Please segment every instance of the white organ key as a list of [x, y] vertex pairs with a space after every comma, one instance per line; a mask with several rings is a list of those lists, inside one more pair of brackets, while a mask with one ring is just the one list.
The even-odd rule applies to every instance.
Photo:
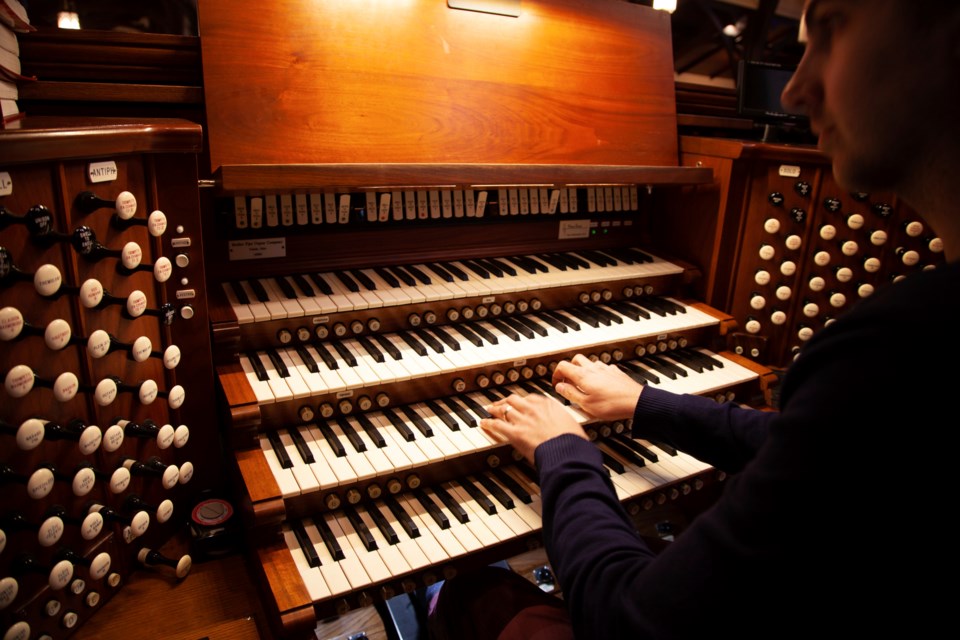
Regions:
[[377, 507], [368, 505], [357, 505], [356, 511], [370, 533], [377, 546], [376, 552], [380, 557], [387, 569], [390, 577], [400, 576], [411, 571], [412, 567], [396, 545], [391, 545], [383, 535], [376, 523], [369, 513], [368, 509]]
[[[413, 539], [432, 564], [439, 564], [457, 555], [461, 555], [466, 552], [453, 536], [434, 535], [441, 533], [439, 527], [426, 515], [416, 499], [411, 496], [402, 495], [395, 497], [398, 503], [417, 526], [420, 535]], [[449, 543], [446, 547], [441, 541], [441, 537]]]
[[284, 349], [278, 349], [277, 352], [288, 371], [288, 376], [283, 379], [292, 393], [294, 398], [298, 398], [309, 397], [312, 392], [309, 386], [304, 380], [299, 369], [296, 364], [290, 356], [288, 350]]
[[[317, 364], [318, 371], [309, 375], [312, 381], [315, 377], [319, 379], [326, 392], [333, 393], [347, 389], [347, 384], [337, 372], [339, 370], [334, 370], [329, 368], [314, 346], [310, 345], [303, 345], [304, 348]], [[300, 359], [299, 355], [294, 352], [292, 357], [298, 360]]]
[[[316, 425], [308, 425], [307, 427], [311, 436], [318, 449], [332, 472], [337, 479], [338, 484], [346, 484], [356, 480], [356, 473], [345, 456], [337, 456], [329, 443]], [[349, 443], [343, 443], [345, 448], [349, 447]]]
[[[286, 349], [281, 351], [285, 358], [289, 359], [294, 369], [296, 369], [308, 390], [308, 395], [319, 395], [327, 392], [327, 388], [319, 374], [310, 372], [308, 368], [297, 351], [294, 349]], [[292, 367], [288, 363], [288, 370]], [[305, 345], [300, 347], [306, 349]], [[318, 367], [322, 364], [323, 363], [318, 363]]]
[[248, 283], [241, 281], [236, 283], [244, 292], [250, 302], [247, 305], [254, 318], [255, 322], [267, 321], [272, 319], [271, 315], [265, 304], [259, 301], [258, 297]]
[[[376, 508], [387, 522], [397, 533], [398, 541], [393, 545], [402, 556], [412, 570], [417, 570], [425, 568], [431, 565], [431, 561], [417, 543], [415, 538], [411, 538], [393, 513], [383, 501], [377, 500], [372, 505], [368, 505], [369, 509]], [[374, 534], [379, 546], [381, 539], [387, 544], [386, 538], [379, 531]], [[376, 533], [380, 534], [378, 538]]]
[[291, 470], [302, 494], [319, 490], [319, 484], [316, 477], [313, 472], [306, 463], [302, 460], [292, 437], [287, 433], [279, 430], [277, 434], [287, 453], [287, 455], [293, 464]]
[[289, 287], [297, 294], [296, 301], [302, 309], [304, 315], [315, 315], [325, 313], [321, 309], [319, 302], [312, 296], [308, 296], [296, 283], [290, 276], [278, 276], [282, 277]]
[[411, 377], [419, 377], [439, 372], [435, 364], [426, 359], [422, 360], [411, 347], [396, 334], [388, 334], [384, 336], [401, 354], [400, 364], [410, 373]]
[[[499, 486], [504, 493], [512, 500], [514, 507], [508, 511], [516, 514], [531, 531], [539, 531], [542, 527], [542, 519], [539, 511], [535, 510], [531, 506], [524, 502], [505, 485], [492, 474], [486, 473], [486, 477], [492, 482]], [[503, 506], [497, 503], [499, 509]], [[532, 500], [539, 498], [532, 498]]]
[[[268, 299], [264, 304], [272, 320], [281, 319], [288, 317], [289, 313], [287, 309], [282, 303], [268, 279], [256, 279], [267, 294]], [[303, 315], [301, 307], [299, 315]]]
[[524, 474], [518, 470], [512, 467], [507, 467], [502, 470], [515, 481], [524, 489], [528, 492], [531, 498], [530, 502], [526, 503], [529, 508], [535, 512], [542, 522], [542, 512], [543, 506], [539, 491], [539, 487], [530, 482]]
[[397, 415], [414, 434], [414, 438], [413, 442], [408, 442], [402, 439], [402, 435], [397, 431], [391, 432], [395, 440], [403, 446], [406, 454], [416, 466], [444, 460], [444, 453], [434, 444], [432, 436], [428, 437], [418, 430], [404, 414], [402, 411], [396, 411]]
[[359, 271], [369, 278], [377, 287], [374, 293], [381, 301], [384, 306], [392, 306], [412, 303], [407, 296], [400, 295], [400, 292], [392, 287], [387, 283], [372, 269], [360, 269]]
[[339, 481], [336, 475], [331, 468], [322, 449], [314, 439], [312, 430], [309, 427], [301, 425], [296, 428], [306, 444], [308, 449], [313, 456], [314, 462], [308, 465], [316, 480], [318, 490], [322, 490], [334, 487], [338, 485]]
[[277, 456], [268, 438], [265, 434], [259, 434], [258, 439], [263, 456], [277, 483], [283, 498], [287, 498], [300, 495], [300, 489], [298, 484], [291, 469], [284, 469], [281, 465]]
[[261, 381], [258, 377], [254, 368], [246, 354], [239, 354], [238, 358], [247, 380], [259, 404], [266, 404], [276, 402], [270, 385], [267, 381]]
[[353, 443], [347, 436], [338, 423], [334, 420], [329, 420], [327, 425], [344, 447], [346, 451], [346, 459], [348, 463], [353, 470], [353, 475], [356, 480], [362, 480], [371, 479], [377, 475], [371, 463], [364, 453], [357, 451]]
[[410, 406], [433, 431], [433, 436], [428, 439], [441, 453], [444, 459], [456, 457], [467, 450], [462, 441], [452, 441], [447, 437], [450, 431], [433, 413], [429, 408], [422, 404], [418, 403]]
[[[412, 468], [416, 464], [420, 464], [421, 457], [415, 463], [407, 453], [412, 450], [417, 452], [422, 457], [422, 453], [415, 446], [403, 439], [389, 420], [381, 412], [367, 416], [383, 436], [388, 444], [382, 450], [387, 457], [394, 472], [403, 471]], [[408, 443], [413, 446], [407, 448]]]
[[346, 418], [356, 431], [360, 440], [366, 445], [366, 450], [363, 454], [373, 468], [376, 476], [388, 474], [394, 470], [392, 465], [386, 455], [383, 448], [378, 447], [370, 436], [364, 430], [362, 425], [355, 418], [348, 417]]
[[[422, 506], [415, 496], [412, 501], [425, 510], [421, 511], [421, 518], [432, 524], [432, 530], [435, 536], [448, 553], [458, 548], [463, 549], [462, 553], [467, 553], [479, 550], [483, 547], [476, 538], [476, 536], [460, 523], [456, 519], [443, 505], [430, 488], [423, 489], [423, 494], [432, 500], [440, 511], [446, 516], [449, 522], [449, 528], [440, 528], [432, 517]], [[463, 555], [459, 553], [455, 555]]]
[[355, 551], [350, 540], [350, 533], [344, 531], [337, 517], [332, 513], [323, 514], [322, 518], [330, 529], [344, 553], [345, 557], [338, 562], [352, 589], [359, 589], [371, 583], [371, 579], [367, 572], [366, 565], [362, 562], [363, 556]]
[[[518, 509], [518, 505], [524, 504], [518, 500], [514, 500], [514, 508], [509, 508], [499, 503], [495, 496], [491, 495], [481, 483], [476, 480], [473, 476], [468, 476], [465, 480], [473, 483], [495, 506], [498, 518], [511, 533], [513, 537], [524, 535], [540, 528], [540, 519], [534, 514], [536, 525], [535, 527], [522, 517]], [[482, 507], [478, 506], [482, 512]]]
[[392, 575], [377, 550], [368, 551], [361, 540], [359, 535], [349, 521], [345, 514], [338, 512], [336, 519], [344, 534], [343, 539], [347, 544], [340, 543], [346, 555], [350, 548], [363, 567], [369, 579], [368, 584], [388, 580]]
[[275, 402], [280, 402], [292, 399], [293, 394], [286, 382], [284, 378], [281, 378], [275, 366], [269, 356], [263, 352], [257, 352], [252, 356], [258, 358], [266, 371], [268, 376], [268, 383]]
[[373, 367], [379, 367], [379, 363], [376, 363], [356, 341], [352, 339], [342, 340], [341, 344], [353, 355], [357, 366], [351, 367], [356, 374], [360, 377], [364, 385], [374, 385], [380, 383], [385, 383], [395, 381], [389, 377], [389, 370], [384, 371], [384, 368], [380, 368], [379, 374]]
[[337, 361], [338, 368], [334, 370], [344, 383], [346, 389], [362, 387], [364, 383], [353, 367], [350, 367], [344, 359], [340, 355], [335, 348], [329, 345], [317, 345], [317, 348], [323, 348]]
[[506, 526], [497, 514], [490, 515], [485, 512], [458, 482], [449, 482], [442, 485], [458, 502], [467, 512], [470, 518], [469, 524], [473, 523], [472, 530], [486, 547], [500, 542], [514, 538], [513, 531]]
[[331, 595], [337, 595], [351, 591], [351, 584], [340, 565], [340, 561], [334, 559], [326, 545], [313, 519], [305, 518], [302, 522], [307, 533], [321, 563], [317, 569], [323, 578]]
[[234, 313], [236, 316], [239, 324], [244, 324], [254, 322], [255, 318], [248, 305], [240, 303], [233, 291], [229, 283], [223, 283], [222, 287]]
[[281, 529], [283, 537], [296, 567], [312, 601], [319, 601], [330, 597], [331, 593], [323, 576], [317, 568], [310, 567], [295, 534], [288, 525], [284, 524]]
[[338, 311], [343, 312], [355, 310], [361, 310], [369, 308], [369, 304], [365, 298], [358, 293], [350, 292], [334, 274], [330, 273], [325, 273], [324, 278], [332, 290], [331, 300], [337, 305]]

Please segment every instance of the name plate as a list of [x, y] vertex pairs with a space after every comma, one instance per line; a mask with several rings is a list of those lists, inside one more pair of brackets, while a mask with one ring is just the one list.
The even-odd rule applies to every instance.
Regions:
[[232, 241], [228, 242], [228, 256], [231, 261], [286, 257], [286, 238], [269, 238], [267, 239], [256, 239]]

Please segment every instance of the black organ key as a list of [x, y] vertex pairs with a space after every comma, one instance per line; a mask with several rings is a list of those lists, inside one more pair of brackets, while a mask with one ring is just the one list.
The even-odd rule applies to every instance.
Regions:
[[384, 503], [396, 518], [407, 534], [411, 538], [416, 538], [420, 536], [419, 530], [416, 524], [412, 518], [403, 507], [392, 495], [387, 494], [382, 497]]
[[333, 291], [332, 287], [326, 281], [321, 274], [310, 274], [309, 276], [316, 286], [317, 289], [321, 291], [325, 295], [332, 295]]
[[532, 495], [522, 487], [520, 483], [499, 467], [490, 470], [490, 473], [513, 494], [526, 504], [532, 503]]
[[641, 358], [640, 362], [661, 374], [671, 380], [677, 380], [678, 375], [674, 368], [666, 365], [663, 361], [651, 355], [648, 355]]
[[289, 377], [289, 372], [285, 364], [279, 354], [273, 348], [265, 350], [268, 356], [277, 371], [278, 375], [282, 378]]
[[409, 421], [410, 420], [425, 437], [432, 437], [433, 435], [432, 427], [429, 426], [418, 413], [408, 406], [404, 406], [399, 409]]
[[[671, 362], [665, 357], [658, 354], [652, 354], [647, 356], [651, 361], [659, 363], [658, 365], [675, 373], [683, 377], [688, 377], [688, 372], [681, 367]], [[668, 357], [670, 354], [667, 354]]]
[[452, 397], [447, 397], [440, 400], [452, 412], [466, 424], [470, 427], [475, 427], [479, 425], [475, 417], [471, 415], [468, 410], [458, 403], [456, 399]]
[[463, 260], [462, 263], [466, 266], [472, 271], [479, 276], [484, 279], [490, 279], [490, 273], [485, 269], [478, 264], [470, 260]]
[[671, 456], [678, 456], [678, 450], [673, 446], [665, 442], [648, 438], [647, 440], [653, 445], [660, 449], [666, 453]]
[[520, 334], [499, 319], [495, 318], [491, 318], [486, 321], [500, 331], [513, 341], [520, 341]]
[[337, 561], [345, 559], [345, 555], [336, 538], [326, 521], [321, 514], [314, 518], [314, 523], [318, 530], [327, 548], [333, 559]]
[[282, 468], [287, 469], [292, 468], [293, 464], [278, 434], [274, 431], [267, 431], [267, 438], [278, 459]]
[[289, 427], [287, 430], [302, 460], [307, 464], [312, 464], [316, 461], [314, 457], [301, 433], [297, 427]]
[[365, 414], [359, 414], [355, 417], [360, 424], [364, 431], [375, 445], [376, 447], [381, 448], [385, 447], [387, 444], [385, 439], [374, 424], [369, 419]]
[[377, 289], [376, 283], [360, 270], [354, 270], [349, 273], [368, 291], [373, 291]]
[[337, 279], [350, 291], [357, 294], [360, 290], [360, 288], [354, 280], [349, 275], [342, 271], [337, 270], [333, 272]]
[[250, 304], [250, 300], [242, 286], [238, 283], [234, 282], [230, 282], [229, 285], [235, 296], [240, 304], [246, 305]]
[[685, 355], [702, 363], [704, 367], [708, 369], [725, 367], [723, 361], [696, 349], [687, 348], [682, 350]]
[[269, 297], [265, 289], [262, 284], [258, 279], [255, 278], [248, 281], [248, 283], [256, 296], [257, 296], [259, 302], [265, 303], [270, 301]]
[[523, 260], [531, 267], [537, 271], [543, 273], [549, 273], [549, 267], [539, 260], [534, 257], [530, 256], [523, 256]]
[[531, 465], [523, 461], [519, 461], [514, 467], [521, 472], [533, 484], [539, 486], [539, 480], [537, 472]]
[[339, 368], [339, 363], [333, 355], [329, 351], [325, 343], [313, 343], [312, 345], [327, 367], [331, 370], [335, 370]]
[[374, 334], [373, 339], [395, 360], [402, 360], [402, 354], [390, 340], [380, 334]]
[[566, 253], [568, 254], [563, 254], [563, 258], [569, 263], [567, 264], [575, 265], [574, 268], [580, 268], [587, 269], [591, 268], [591, 264], [585, 260], [580, 256], [574, 253]]
[[451, 431], [460, 431], [460, 425], [444, 410], [432, 400], [425, 400], [424, 403]]
[[388, 544], [393, 545], [399, 543], [399, 536], [393, 527], [385, 517], [376, 504], [368, 503], [365, 506], [368, 513], [384, 537]]
[[447, 516], [433, 500], [433, 499], [420, 488], [413, 489], [413, 495], [438, 526], [442, 529], [447, 529], [451, 526]]
[[382, 267], [374, 267], [374, 272], [384, 280], [390, 287], [394, 288], [398, 288], [400, 285], [399, 280], [391, 273]]
[[498, 483], [485, 474], [482, 473], [477, 476], [477, 480], [505, 509], [512, 509], [516, 506], [513, 500]]
[[309, 566], [315, 568], [321, 566], [321, 562], [319, 557], [315, 550], [307, 532], [303, 525], [302, 521], [296, 519], [291, 522], [291, 527], [300, 548], [307, 560]]
[[481, 389], [479, 392], [488, 398], [492, 402], [496, 402], [506, 397], [506, 394], [500, 392], [500, 390], [491, 388]]
[[452, 283], [454, 279], [451, 273], [436, 263], [426, 263], [425, 267], [431, 271], [443, 280], [443, 281]]
[[339, 341], [334, 341], [330, 343], [334, 349], [347, 364], [349, 367], [357, 367], [357, 362], [351, 351]]
[[382, 410], [383, 413], [404, 439], [405, 441], [410, 442], [415, 440], [415, 435], [411, 429], [407, 425], [391, 408], [387, 407]]
[[529, 316], [517, 316], [513, 319], [527, 327], [544, 338], [548, 335], [548, 330], [531, 317]]
[[497, 513], [497, 507], [483, 491], [469, 478], [455, 480], [476, 502], [488, 515], [493, 515]]
[[260, 359], [259, 354], [255, 352], [251, 352], [246, 354], [249, 361], [253, 368], [258, 380], [263, 381], [268, 381], [269, 379], [266, 369]]
[[449, 334], [446, 328], [439, 326], [435, 326], [429, 330], [434, 334], [452, 350], [457, 351], [461, 349], [461, 346], [459, 342]]
[[478, 262], [488, 271], [499, 278], [502, 278], [506, 274], [516, 276], [517, 272], [510, 269], [514, 273], [510, 273], [505, 269], [503, 268], [503, 264], [490, 258], [481, 258]]
[[565, 309], [566, 312], [581, 320], [593, 328], [599, 327], [600, 321], [597, 317], [589, 313], [583, 307], [574, 307], [576, 308]]
[[300, 289], [306, 297], [312, 297], [316, 295], [314, 289], [302, 274], [295, 274], [291, 276], [294, 282]]
[[342, 416], [338, 416], [335, 420], [353, 447], [358, 452], [362, 452], [366, 451], [366, 445], [346, 418]]
[[615, 441], [619, 442], [624, 446], [634, 451], [640, 456], [649, 461], [655, 463], [659, 461], [658, 455], [647, 447], [626, 435], [622, 434], [613, 434], [612, 439]]
[[604, 266], [617, 266], [619, 262], [617, 258], [612, 255], [610, 251], [606, 250], [594, 250], [592, 253], [596, 258], [604, 262]]
[[430, 347], [437, 353], [444, 353], [444, 346], [434, 335], [424, 329], [418, 328], [413, 330], [413, 332], [416, 336]]
[[432, 284], [432, 279], [424, 273], [417, 267], [412, 265], [408, 265], [404, 268], [418, 281], [424, 285], [428, 285]]
[[399, 331], [396, 335], [402, 339], [407, 345], [411, 347], [418, 356], [427, 356], [427, 351], [426, 347], [407, 331]]
[[604, 466], [619, 474], [623, 474], [625, 472], [625, 468], [623, 464], [604, 450], [600, 449], [600, 451], [603, 461]]
[[547, 318], [551, 318], [575, 331], [580, 330], [580, 325], [574, 320], [567, 315], [547, 310], [540, 313]]
[[345, 505], [343, 510], [348, 519], [361, 541], [367, 551], [372, 551], [377, 550], [378, 546], [376, 541], [363, 520], [360, 515], [352, 505]]
[[648, 370], [632, 362], [621, 362], [623, 363], [618, 363], [623, 371], [642, 384], [649, 384], [647, 383], [657, 384], [660, 382], [660, 378]]
[[492, 417], [490, 413], [473, 398], [469, 395], [463, 395], [460, 399], [471, 410], [482, 418], [488, 418]]
[[632, 257], [638, 261], [642, 263], [650, 263], [654, 261], [652, 256], [638, 249], [634, 248], [627, 248], [623, 250], [624, 255], [628, 255]]
[[395, 276], [407, 286], [416, 286], [417, 282], [415, 278], [410, 275], [403, 267], [395, 266], [391, 268], [391, 272], [395, 274]]
[[612, 438], [603, 439], [604, 444], [619, 455], [626, 459], [633, 464], [640, 466], [645, 466], [645, 460], [640, 454], [619, 440]]
[[285, 277], [281, 276], [273, 278], [273, 280], [278, 286], [283, 294], [289, 299], [295, 299], [299, 296], [297, 294]]
[[[494, 345], [498, 344], [498, 338], [485, 327], [479, 324], [470, 324], [468, 327], [481, 337], [487, 342]], [[457, 326], [463, 326], [462, 324]]]
[[381, 363], [385, 361], [385, 358], [383, 352], [373, 344], [371, 340], [365, 336], [356, 336], [357, 341], [375, 361]]
[[491, 258], [487, 260], [491, 264], [495, 266], [499, 269], [504, 273], [511, 276], [516, 276], [517, 272], [515, 268], [511, 266], [502, 259], [495, 258]]
[[593, 307], [593, 311], [598, 314], [602, 317], [608, 318], [610, 322], [618, 324], [623, 324], [623, 317], [620, 315], [603, 306], [599, 306], [594, 308]]
[[650, 319], [650, 312], [640, 306], [634, 304], [627, 300], [620, 300], [609, 305], [632, 320], [638, 320], [642, 317], [645, 321]]
[[[623, 304], [621, 301], [608, 302], [608, 306], [623, 315], [634, 321], [638, 321], [642, 317], [641, 310], [634, 305]], [[646, 318], [649, 318], [649, 314], [646, 314]]]
[[534, 331], [514, 317], [505, 317], [500, 319], [500, 321], [507, 325], [516, 332], [528, 339], [534, 339]]
[[513, 256], [502, 259], [514, 264], [528, 273], [532, 275], [538, 272], [535, 265], [531, 264], [531, 262], [521, 256]]
[[440, 265], [456, 278], [462, 281], [467, 281], [471, 278], [464, 271], [455, 265], [451, 263], [443, 263]]
[[667, 354], [670, 358], [679, 362], [698, 373], [702, 373], [705, 368], [713, 370], [712, 364], [708, 366], [704, 366], [703, 362], [683, 350], [673, 350]]
[[551, 384], [544, 380], [531, 380], [533, 386], [539, 389], [540, 393], [554, 398], [565, 405], [571, 405], [570, 401], [559, 394]]
[[662, 317], [666, 317], [667, 313], [664, 306], [658, 302], [658, 300], [651, 296], [645, 295], [632, 300], [633, 303], [641, 307]]
[[332, 449], [337, 457], [346, 457], [346, 449], [342, 443], [327, 422], [320, 422], [317, 425], [321, 433]]
[[459, 324], [454, 326], [455, 330], [465, 337], [469, 342], [478, 347], [482, 347], [484, 343], [478, 334], [464, 324]]
[[469, 521], [469, 516], [463, 506], [458, 503], [454, 497], [450, 495], [448, 491], [441, 485], [431, 487], [434, 493], [447, 508], [450, 512], [462, 525]]
[[553, 254], [540, 254], [536, 257], [550, 265], [555, 268], [561, 271], [566, 271], [568, 267], [566, 262], [558, 258]]

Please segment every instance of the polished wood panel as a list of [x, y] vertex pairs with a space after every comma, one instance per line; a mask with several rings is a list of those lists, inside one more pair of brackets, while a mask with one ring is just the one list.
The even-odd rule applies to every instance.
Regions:
[[677, 165], [677, 145], [669, 14], [617, 0], [524, 0], [519, 18], [452, 9], [434, 0], [338, 2], [208, 0], [198, 6], [212, 166], [243, 164], [360, 163], [438, 162], [443, 163], [561, 163], [631, 165]]

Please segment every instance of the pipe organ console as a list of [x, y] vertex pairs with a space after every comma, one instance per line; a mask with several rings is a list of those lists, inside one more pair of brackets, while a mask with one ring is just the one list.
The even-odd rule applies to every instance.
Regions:
[[876, 288], [895, 281], [914, 270], [931, 268], [943, 262], [942, 243], [917, 212], [885, 193], [846, 193], [835, 184], [828, 159], [814, 149], [691, 137], [681, 141], [681, 164], [712, 168], [726, 191], [721, 200], [721, 237], [734, 238], [713, 255], [715, 277], [708, 277], [706, 300], [730, 312], [737, 321], [737, 330], [731, 333], [731, 349], [767, 366], [782, 367], [790, 363], [802, 344], [857, 301], [872, 294]]
[[207, 486], [220, 472], [204, 459], [219, 446], [210, 369], [211, 355], [200, 231], [196, 155], [202, 147], [200, 126], [180, 121], [134, 122], [35, 118], [0, 133], [0, 372], [5, 386], [0, 393], [0, 624], [4, 638], [65, 638], [78, 628], [120, 589], [138, 564], [139, 550], [160, 545], [189, 517], [195, 486]]
[[[647, 385], [764, 405], [771, 377], [768, 369], [725, 349], [733, 318], [696, 298], [702, 272], [689, 259], [688, 242], [663, 231], [676, 224], [695, 236], [716, 234], [716, 194], [709, 169], [679, 167], [668, 15], [620, 1], [535, 0], [509, 16], [424, 0], [398, 5], [284, 2], [245, 5], [212, 0], [199, 6], [213, 184], [204, 191], [204, 237], [213, 351], [225, 429], [253, 562], [273, 630], [280, 637], [308, 637], [319, 619], [419, 588], [473, 566], [509, 557], [539, 543], [541, 517], [536, 472], [477, 427], [486, 405], [508, 393], [552, 394], [550, 374], [557, 361], [581, 353], [618, 365]], [[668, 505], [694, 505], [712, 494], [723, 475], [664, 444], [631, 439], [626, 424], [599, 424], [569, 405], [602, 450], [618, 493], [638, 522]], [[236, 83], [236, 54], [253, 44], [256, 55], [245, 54], [244, 83]]]

